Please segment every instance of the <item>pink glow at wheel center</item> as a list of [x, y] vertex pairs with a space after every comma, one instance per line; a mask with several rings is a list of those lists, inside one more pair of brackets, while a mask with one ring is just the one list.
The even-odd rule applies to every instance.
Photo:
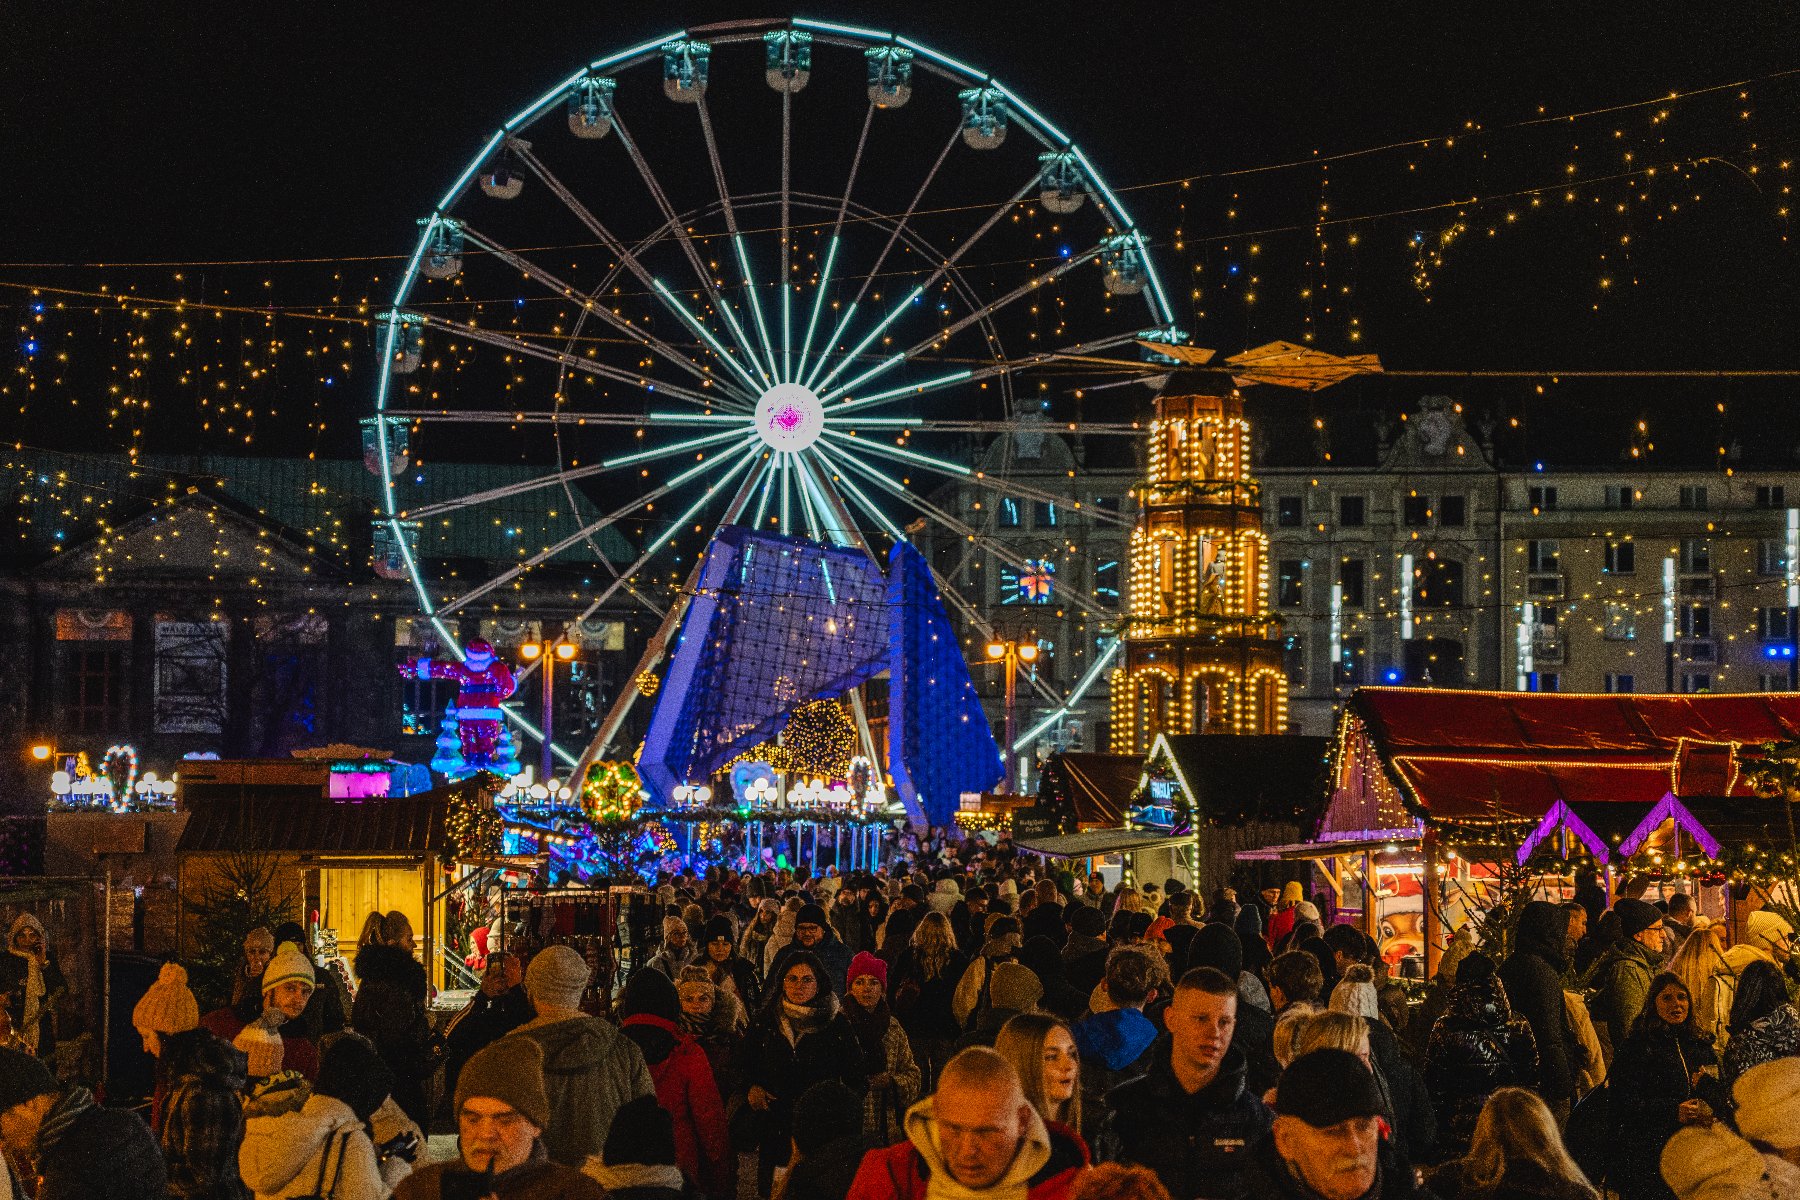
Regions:
[[803, 451], [816, 442], [824, 425], [823, 407], [816, 393], [800, 384], [785, 381], [768, 389], [759, 400], [756, 411], [757, 431], [764, 444], [775, 450], [791, 453]]

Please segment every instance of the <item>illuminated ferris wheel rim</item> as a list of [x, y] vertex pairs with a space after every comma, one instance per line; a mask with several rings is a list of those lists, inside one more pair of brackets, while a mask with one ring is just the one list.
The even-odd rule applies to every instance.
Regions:
[[[942, 378], [869, 393], [851, 391], [899, 362], [911, 361], [915, 350], [882, 357], [871, 369], [844, 381], [839, 377], [932, 281], [918, 287], [852, 350], [837, 357], [836, 365], [826, 370], [858, 305], [854, 301], [825, 346], [821, 346], [815, 363], [809, 352], [832, 261], [828, 255], [824, 272], [814, 286], [813, 312], [797, 369], [791, 354], [788, 309], [791, 289], [783, 289], [783, 352], [778, 360], [768, 333], [732, 211], [734, 200], [726, 189], [705, 108], [705, 74], [697, 98], [722, 203], [708, 207], [724, 210], [745, 271], [745, 284], [767, 362], [758, 359], [750, 340], [699, 265], [687, 235], [610, 104], [612, 78], [619, 73], [662, 60], [666, 63], [671, 47], [698, 46], [708, 56], [712, 46], [745, 42], [769, 42], [781, 35], [822, 44], [861, 50], [872, 58], [878, 51], [905, 56], [907, 62], [954, 84], [994, 98], [1002, 124], [1018, 124], [1048, 151], [1039, 161], [1057, 157], [1076, 165], [1069, 175], [1078, 190], [1076, 204], [1087, 198], [1111, 229], [1101, 243], [1077, 256], [1064, 253], [1069, 262], [1032, 280], [1014, 294], [978, 310], [955, 329], [989, 319], [1000, 307], [1047, 283], [1078, 264], [1100, 258], [1107, 245], [1133, 255], [1141, 276], [1136, 289], [1144, 291], [1154, 333], [1175, 337], [1173, 315], [1145, 239], [1132, 217], [1080, 147], [1032, 106], [992, 76], [914, 40], [887, 32], [797, 17], [789, 21], [748, 22], [680, 30], [599, 59], [573, 73], [505, 122], [477, 152], [421, 225], [419, 240], [396, 289], [393, 313], [383, 340], [384, 362], [377, 390], [375, 419], [382, 431], [377, 440], [384, 503], [380, 522], [388, 528], [423, 610], [445, 645], [460, 650], [459, 640], [443, 619], [447, 612], [434, 603], [420, 564], [401, 528], [420, 514], [402, 510], [394, 491], [395, 473], [383, 422], [404, 420], [418, 414], [403, 414], [389, 405], [394, 363], [406, 319], [425, 320], [406, 313], [406, 304], [420, 278], [422, 264], [432, 250], [434, 236], [447, 227], [455, 227], [460, 241], [464, 228], [449, 212], [469, 191], [485, 164], [496, 161], [496, 154], [516, 154], [581, 217], [577, 201], [558, 189], [559, 185], [530, 155], [530, 145], [517, 140], [520, 135], [596, 80], [606, 81], [607, 129], [616, 131], [669, 219], [662, 230], [635, 244], [640, 247], [667, 236], [672, 227], [681, 237], [705, 289], [715, 299], [715, 311], [729, 325], [741, 357], [736, 358], [716, 339], [706, 323], [694, 317], [661, 279], [651, 279], [632, 261], [639, 278], [653, 285], [665, 307], [683, 316], [689, 329], [709, 345], [730, 372], [698, 369], [698, 360], [687, 364], [694, 374], [710, 376], [702, 393], [666, 384], [658, 385], [662, 395], [708, 405], [708, 413], [687, 414], [685, 419], [696, 424], [740, 425], [723, 433], [694, 439], [691, 444], [715, 445], [733, 440], [745, 422], [752, 420], [754, 441], [747, 444], [760, 453], [721, 473], [716, 465], [702, 503], [729, 486], [744, 466], [758, 460], [779, 465], [782, 482], [783, 526], [785, 530], [789, 473], [814, 536], [821, 527], [841, 541], [848, 532], [860, 540], [845, 511], [847, 496], [893, 537], [904, 537], [850, 477], [853, 470], [871, 490], [893, 492], [892, 482], [852, 458], [847, 433], [831, 429], [834, 402], [841, 407], [871, 405], [994, 373], [1004, 374], [1021, 364], [1002, 362], [996, 369], [954, 371]], [[766, 505], [777, 468], [758, 465], [753, 467], [736, 494], [725, 524], [738, 520], [759, 485]], [[770, 84], [783, 93], [783, 263], [789, 251], [787, 205], [803, 194], [792, 190], [787, 177], [786, 124], [791, 95], [805, 85], [805, 78], [786, 88], [771, 77]], [[901, 499], [976, 542], [976, 532], [919, 498], [902, 495]], [[1042, 175], [1028, 182], [1018, 195], [999, 205], [989, 223], [965, 242], [964, 250], [1043, 179]], [[606, 591], [605, 598], [622, 586], [638, 596], [630, 581], [649, 556], [648, 552], [622, 576], [604, 554], [601, 559], [615, 574], [614, 586]], [[886, 458], [945, 472], [941, 461], [884, 447]], [[1061, 353], [1083, 353], [1119, 345], [1133, 334], [1065, 348]], [[853, 163], [838, 217], [838, 232], [842, 229], [845, 213], [851, 208], [857, 165]], [[505, 250], [471, 230], [467, 240], [507, 261]], [[931, 278], [957, 281], [954, 268], [961, 251], [939, 261], [945, 265]], [[767, 193], [738, 195], [734, 202], [743, 207], [773, 203]], [[859, 422], [894, 427], [917, 426], [918, 421], [862, 417]], [[965, 599], [953, 595], [956, 606], [984, 632], [985, 625]], [[579, 323], [598, 313], [591, 296], [577, 306]], [[656, 491], [660, 495], [700, 473], [688, 470]], [[889, 250], [900, 238], [911, 208], [891, 231]], [[1092, 682], [1091, 673], [1065, 701], [1065, 711]], [[700, 504], [671, 523], [671, 529], [691, 521]], [[608, 275], [615, 280], [628, 263], [626, 254]], [[836, 512], [840, 528], [833, 532], [827, 525], [827, 512]], [[472, 330], [446, 324], [439, 327], [468, 337]], [[870, 118], [878, 106], [871, 73]], [[678, 414], [656, 413], [652, 419], [682, 421]], [[565, 490], [571, 490], [572, 477], [564, 470], [560, 480]], [[965, 140], [969, 90], [962, 92], [965, 103]], [[1013, 495], [1031, 495], [1031, 489], [1012, 489]], [[665, 90], [673, 100], [675, 96], [665, 75]], [[594, 531], [591, 527], [583, 534], [592, 545]], [[948, 340], [939, 334], [922, 344]], [[858, 456], [869, 447], [866, 442], [855, 449]], [[604, 603], [604, 598], [590, 606], [590, 613]], [[575, 294], [564, 287], [565, 298], [573, 300]], [[1053, 355], [1041, 354], [1030, 357], [1041, 361]], [[657, 339], [639, 338], [648, 346]], [[548, 551], [531, 565], [550, 557]], [[810, 72], [810, 47], [805, 65]], [[570, 369], [564, 353], [563, 371]], [[606, 466], [627, 464], [623, 459]], [[663, 351], [674, 349], [658, 342]], [[832, 253], [837, 249], [834, 230]]]

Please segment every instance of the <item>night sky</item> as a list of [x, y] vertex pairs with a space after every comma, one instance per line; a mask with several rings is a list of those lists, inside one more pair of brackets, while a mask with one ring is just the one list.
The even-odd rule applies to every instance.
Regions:
[[[1462, 371], [1800, 369], [1800, 294], [1788, 188], [1800, 174], [1800, 11], [1787, 4], [1559, 4], [1002, 3], [821, 4], [803, 14], [897, 30], [992, 71], [1071, 133], [1137, 213], [1196, 343], [1232, 351], [1281, 337], [1451, 377], [1366, 380], [1314, 397], [1264, 392], [1256, 402], [1272, 462], [1312, 461], [1311, 420], [1326, 420], [1337, 462], [1366, 457], [1374, 415], [1406, 409], [1423, 393], [1450, 393], [1497, 426], [1509, 461], [1616, 463], [1639, 419], [1648, 422], [1649, 466], [1716, 464], [1718, 446], [1740, 443], [1744, 462], [1796, 463], [1800, 431], [1789, 416], [1800, 379], [1480, 379]], [[60, 449], [207, 447], [251, 452], [355, 454], [354, 421], [371, 409], [368, 337], [283, 318], [284, 361], [227, 389], [257, 414], [228, 413], [189, 360], [185, 384], [159, 364], [123, 389], [155, 400], [151, 411], [120, 412], [103, 394], [133, 370], [131, 337], [170, 338], [168, 312], [134, 320], [81, 293], [109, 292], [287, 310], [386, 299], [420, 217], [498, 123], [581, 63], [674, 27], [777, 12], [715, 4], [228, 4], [136, 5], [77, 1], [12, 7], [0, 53], [0, 138], [10, 167], [0, 198], [0, 283], [62, 289], [38, 298], [13, 285], [0, 290], [12, 342], [3, 423], [6, 441]], [[354, 341], [348, 374], [294, 353], [337, 335]], [[217, 319], [222, 344], [267, 322], [241, 314]], [[1109, 419], [1142, 403], [1135, 387], [1106, 394]], [[72, 306], [34, 326], [32, 305], [46, 299]], [[898, 189], [863, 201], [898, 210]], [[722, 134], [756, 136], [723, 116]]]

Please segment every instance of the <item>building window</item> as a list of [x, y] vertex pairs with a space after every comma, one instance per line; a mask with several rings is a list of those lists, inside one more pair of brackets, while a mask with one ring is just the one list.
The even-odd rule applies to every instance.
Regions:
[[1092, 504], [1094, 508], [1102, 512], [1116, 515], [1121, 512], [1121, 502], [1118, 496], [1107, 495], [1094, 497]]
[[1460, 528], [1466, 525], [1466, 498], [1461, 495], [1448, 495], [1440, 498], [1438, 504], [1438, 524], [1443, 527]]
[[1341, 590], [1341, 600], [1343, 607], [1360, 609], [1365, 606], [1366, 591], [1365, 586], [1365, 565], [1362, 559], [1347, 559], [1339, 563], [1338, 580]]
[[1785, 508], [1785, 490], [1784, 485], [1758, 485], [1756, 489], [1756, 507], [1764, 509], [1780, 509]]
[[1094, 594], [1096, 602], [1101, 606], [1107, 608], [1117, 608], [1120, 603], [1120, 563], [1116, 560], [1102, 560], [1096, 565], [1094, 573]]
[[1632, 509], [1637, 497], [1636, 490], [1631, 484], [1607, 485], [1605, 489], [1605, 506], [1610, 509]]
[[1682, 692], [1690, 694], [1708, 692], [1712, 687], [1712, 676], [1710, 672], [1683, 672], [1681, 680]]
[[1785, 607], [1763, 607], [1757, 609], [1759, 639], [1766, 642], [1790, 642], [1793, 638], [1793, 627], [1789, 619], [1791, 611]]
[[1002, 528], [1019, 528], [1022, 524], [1022, 517], [1021, 504], [1017, 499], [1010, 497], [1003, 497], [998, 500], [998, 525]]
[[1283, 559], [1278, 561], [1277, 586], [1277, 605], [1281, 607], [1300, 607], [1304, 605], [1304, 561], [1297, 559]]
[[1635, 574], [1635, 547], [1633, 541], [1608, 542], [1605, 551], [1604, 571], [1609, 574]]
[[1284, 658], [1284, 670], [1291, 687], [1303, 692], [1307, 686], [1307, 661], [1305, 640], [1303, 636], [1295, 634], [1286, 637], [1283, 644]]
[[1296, 495], [1283, 495], [1276, 498], [1277, 518], [1277, 526], [1284, 528], [1297, 528], [1302, 526], [1304, 520], [1303, 497]]
[[1710, 574], [1711, 570], [1709, 544], [1706, 539], [1692, 538], [1685, 538], [1680, 540], [1679, 553], [1679, 568], [1681, 573], [1693, 575]]
[[1365, 636], [1358, 635], [1343, 638], [1341, 642], [1341, 658], [1335, 667], [1338, 685], [1343, 686], [1361, 686], [1367, 682], [1367, 648]]
[[1017, 566], [1007, 565], [1000, 571], [1001, 603], [1006, 604], [1047, 605], [1053, 603], [1055, 586], [1055, 566], [1051, 561], [1040, 559], [1027, 559]]
[[1529, 690], [1542, 693], [1557, 693], [1560, 689], [1560, 674], [1553, 672], [1533, 672], [1529, 677]]
[[1424, 559], [1415, 569], [1415, 602], [1418, 607], [1459, 608], [1464, 604], [1463, 565], [1457, 561], [1439, 558]]
[[1531, 509], [1535, 512], [1552, 511], [1558, 508], [1558, 490], [1557, 486], [1541, 485], [1534, 485], [1529, 487], [1529, 501]]
[[1786, 576], [1788, 567], [1785, 539], [1764, 538], [1759, 540], [1757, 554], [1757, 573], [1762, 577], [1781, 578]]
[[1604, 636], [1607, 641], [1635, 641], [1635, 613], [1631, 606], [1623, 602], [1609, 601], [1604, 604]]
[[93, 734], [122, 732], [125, 723], [126, 647], [120, 644], [94, 643], [64, 643], [64, 681], [61, 726], [63, 732]]
[[1789, 675], [1785, 672], [1764, 672], [1759, 674], [1759, 691], [1766, 692], [1784, 692], [1789, 691]]
[[1708, 638], [1712, 635], [1711, 624], [1711, 606], [1703, 604], [1691, 604], [1678, 608], [1680, 636], [1687, 638]]
[[1688, 510], [1705, 510], [1708, 506], [1708, 487], [1704, 485], [1681, 485], [1679, 489], [1679, 507]]
[[1634, 676], [1628, 673], [1607, 673], [1605, 677], [1605, 691], [1614, 694], [1630, 694], [1635, 691]]
[[1551, 574], [1559, 571], [1559, 544], [1557, 540], [1535, 539], [1527, 542], [1528, 572], [1535, 574]]
[[1365, 497], [1358, 495], [1343, 495], [1338, 497], [1339, 525], [1343, 527], [1363, 527], [1365, 523]]
[[1053, 529], [1059, 527], [1060, 512], [1058, 506], [1055, 502], [1033, 501], [1033, 517], [1034, 527], [1038, 529]]
[[157, 620], [155, 627], [154, 724], [157, 733], [195, 733], [219, 735], [226, 721], [227, 655], [228, 626], [222, 622]]
[[1429, 523], [1431, 511], [1429, 497], [1419, 495], [1415, 493], [1404, 497], [1402, 507], [1404, 525], [1411, 527], [1422, 527]]

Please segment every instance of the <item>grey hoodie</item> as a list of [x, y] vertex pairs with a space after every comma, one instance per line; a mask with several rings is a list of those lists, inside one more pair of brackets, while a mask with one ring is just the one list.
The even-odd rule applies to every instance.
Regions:
[[655, 1087], [639, 1047], [613, 1026], [599, 1019], [582, 1016], [543, 1024], [527, 1023], [507, 1037], [528, 1037], [538, 1042], [543, 1052], [545, 1085], [552, 1117], [541, 1138], [551, 1160], [578, 1169], [592, 1156], [599, 1154], [618, 1108], [638, 1096], [654, 1094]]

